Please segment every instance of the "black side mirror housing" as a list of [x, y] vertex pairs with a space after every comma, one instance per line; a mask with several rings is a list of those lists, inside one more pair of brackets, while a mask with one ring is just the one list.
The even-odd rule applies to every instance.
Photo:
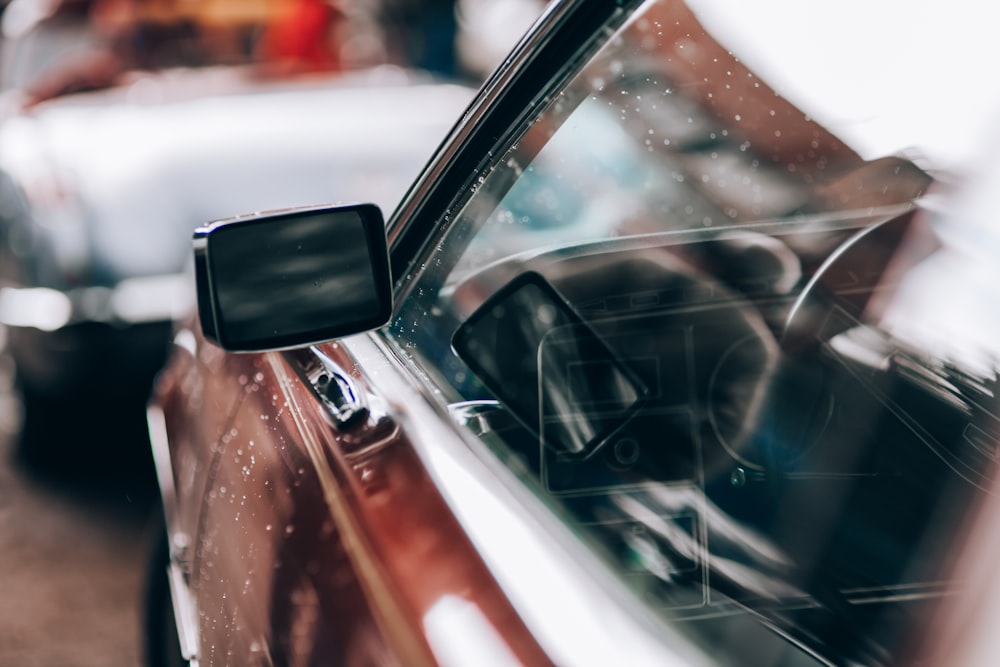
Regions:
[[193, 239], [199, 316], [204, 336], [229, 351], [247, 352], [295, 348], [374, 329], [387, 324], [392, 312], [392, 285], [384, 221], [381, 211], [374, 203], [288, 209], [254, 214], [214, 222], [195, 230]]

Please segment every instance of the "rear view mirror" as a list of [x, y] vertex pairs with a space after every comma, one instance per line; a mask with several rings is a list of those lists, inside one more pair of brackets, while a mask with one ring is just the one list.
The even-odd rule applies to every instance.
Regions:
[[381, 211], [373, 204], [300, 208], [251, 215], [215, 222], [194, 231], [194, 247], [199, 313], [204, 335], [229, 351], [258, 351], [298, 347], [378, 328], [388, 322], [392, 308], [391, 280], [385, 230]]

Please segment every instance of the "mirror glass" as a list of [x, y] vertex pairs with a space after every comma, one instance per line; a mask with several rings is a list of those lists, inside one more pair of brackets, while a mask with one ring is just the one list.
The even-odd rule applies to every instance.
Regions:
[[224, 347], [231, 350], [274, 349], [309, 344], [378, 327], [386, 322], [391, 311], [391, 294], [384, 226], [378, 207], [372, 205], [294, 210], [217, 223], [202, 234], [205, 238], [203, 269], [207, 274], [216, 339]]

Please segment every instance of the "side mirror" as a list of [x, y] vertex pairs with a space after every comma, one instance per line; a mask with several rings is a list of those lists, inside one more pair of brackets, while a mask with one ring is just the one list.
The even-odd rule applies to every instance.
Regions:
[[239, 352], [271, 350], [298, 347], [378, 328], [388, 322], [392, 309], [392, 287], [384, 222], [380, 209], [371, 203], [358, 205], [299, 208], [255, 214], [214, 222], [194, 231], [194, 251], [199, 314], [204, 335], [227, 350]]

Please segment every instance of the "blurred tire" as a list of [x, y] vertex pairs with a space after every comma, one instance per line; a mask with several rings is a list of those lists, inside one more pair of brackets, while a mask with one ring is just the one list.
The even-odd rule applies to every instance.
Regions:
[[19, 390], [22, 409], [21, 429], [16, 445], [16, 455], [21, 463], [33, 469], [46, 468], [57, 462], [62, 449], [57, 443], [61, 443], [63, 436], [61, 425], [65, 423], [63, 412], [58, 404], [45, 396], [20, 386]]
[[32, 474], [75, 487], [87, 487], [126, 497], [133, 503], [149, 506], [158, 495], [145, 420], [145, 394], [124, 388], [104, 386], [97, 382], [90, 392], [78, 391], [54, 394], [36, 390], [26, 383], [18, 382], [17, 388], [22, 408], [21, 428], [14, 447], [14, 454], [18, 463]]

